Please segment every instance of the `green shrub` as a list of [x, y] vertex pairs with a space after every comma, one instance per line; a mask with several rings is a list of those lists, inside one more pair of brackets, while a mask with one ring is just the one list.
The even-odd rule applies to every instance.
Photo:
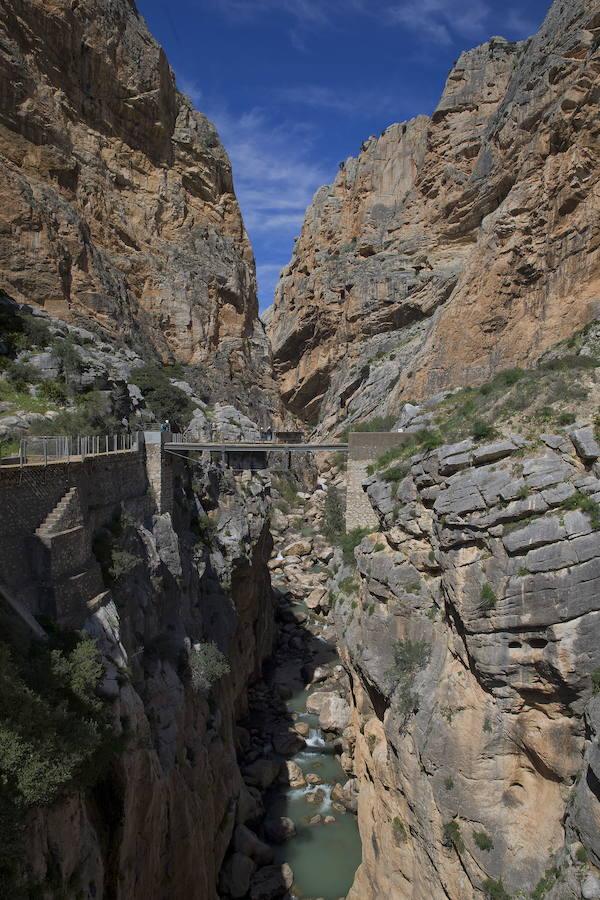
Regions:
[[357, 586], [355, 578], [352, 576], [348, 576], [339, 583], [339, 588], [341, 592], [347, 596], [349, 596], [355, 593]]
[[395, 817], [392, 821], [392, 828], [394, 840], [397, 846], [399, 846], [407, 841], [408, 837], [406, 827], [399, 817]]
[[557, 418], [557, 424], [560, 426], [567, 426], [575, 423], [576, 419], [575, 414], [568, 412], [562, 412]]
[[29, 385], [35, 384], [40, 380], [38, 371], [33, 366], [26, 362], [13, 361], [15, 362], [10, 362], [6, 370], [6, 377], [8, 381], [16, 389], [20, 391], [24, 391], [28, 390]]
[[576, 854], [576, 858], [579, 863], [586, 864], [588, 861], [588, 853], [586, 849], [582, 846], [577, 848]]
[[354, 552], [357, 547], [367, 535], [371, 533], [371, 529], [367, 528], [357, 528], [345, 534], [338, 535], [337, 544], [341, 547], [344, 561], [348, 564], [355, 562]]
[[394, 662], [387, 675], [390, 682], [392, 691], [398, 690], [400, 699], [400, 712], [406, 716], [415, 706], [419, 699], [413, 692], [413, 684], [416, 673], [427, 664], [430, 654], [430, 645], [424, 640], [414, 640], [396, 640], [393, 648]]
[[146, 365], [134, 370], [131, 374], [131, 379], [142, 391], [145, 401], [159, 421], [164, 421], [168, 419], [171, 423], [176, 423], [183, 427], [188, 425], [195, 409], [194, 405], [185, 392], [170, 383], [169, 376], [177, 377], [177, 373], [166, 367], [160, 367], [156, 365]]
[[487, 733], [491, 733], [492, 731], [492, 726], [490, 721], [488, 717], [486, 717], [484, 721], [483, 727], [483, 731]]
[[376, 542], [373, 548], [374, 553], [375, 552], [380, 552], [384, 550], [385, 550], [385, 545], [380, 542]]
[[369, 432], [390, 432], [394, 424], [396, 417], [392, 415], [386, 416], [378, 416], [368, 421], [364, 422], [354, 423], [346, 430], [346, 435], [349, 431], [362, 433]]
[[482, 587], [481, 592], [481, 607], [485, 610], [491, 610], [497, 605], [497, 598], [493, 589], [489, 583], [485, 583]]
[[367, 738], [367, 743], [370, 753], [372, 754], [377, 744], [377, 738], [375, 734], [369, 734]]
[[451, 791], [454, 787], [454, 781], [452, 777], [449, 776], [444, 779], [444, 784], [445, 788], [447, 791]]
[[59, 405], [67, 402], [67, 392], [65, 388], [60, 382], [52, 380], [40, 382], [37, 392], [37, 396], [50, 402]]
[[475, 831], [473, 834], [474, 841], [481, 851], [491, 851], [494, 846], [493, 841], [487, 833], [483, 831]]
[[330, 485], [326, 494], [324, 508], [324, 513], [323, 534], [330, 540], [334, 540], [345, 532], [345, 512], [341, 497], [339, 492], [335, 485]]
[[9, 786], [16, 806], [48, 805], [72, 788], [93, 783], [99, 775], [98, 768], [100, 757], [114, 748], [114, 739], [105, 702], [95, 693], [104, 672], [97, 648], [93, 640], [72, 634], [61, 634], [53, 638], [48, 645], [33, 645], [23, 659], [5, 643], [0, 644], [0, 781]]
[[591, 674], [592, 690], [593, 694], [600, 694], [600, 668], [596, 668]]
[[465, 848], [459, 825], [454, 819], [444, 825], [443, 834], [444, 844], [447, 846], [453, 846], [458, 853], [462, 853]]
[[534, 889], [531, 893], [531, 900], [543, 900], [549, 890], [553, 887], [557, 880], [559, 875], [558, 868], [552, 867], [547, 869], [543, 877], [539, 881]]
[[126, 550], [117, 548], [113, 548], [111, 554], [111, 563], [109, 569], [110, 579], [115, 582], [124, 577], [135, 569], [140, 562], [139, 558], [130, 553]]
[[511, 895], [506, 890], [501, 879], [498, 881], [488, 878], [484, 883], [483, 888], [486, 893], [487, 900], [511, 900]]
[[205, 515], [199, 515], [193, 518], [191, 524], [191, 529], [200, 539], [202, 543], [211, 544], [217, 532], [217, 525], [208, 515], [204, 514]]
[[195, 692], [208, 693], [214, 684], [220, 680], [223, 676], [230, 673], [230, 667], [224, 655], [218, 648], [214, 642], [205, 642], [194, 646], [189, 656], [189, 668], [192, 687]]
[[410, 470], [410, 465], [399, 465], [388, 468], [384, 471], [381, 476], [383, 480], [389, 483], [399, 483], [404, 479]]
[[472, 425], [472, 437], [476, 440], [484, 440], [493, 437], [494, 433], [495, 433], [493, 427], [481, 419], [475, 419]]

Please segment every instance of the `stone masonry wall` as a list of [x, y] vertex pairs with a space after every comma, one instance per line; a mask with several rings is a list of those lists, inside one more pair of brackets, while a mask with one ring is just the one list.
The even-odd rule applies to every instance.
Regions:
[[148, 486], [143, 449], [87, 458], [82, 461], [60, 462], [33, 466], [0, 468], [0, 582], [10, 589], [34, 612], [38, 611], [38, 587], [35, 574], [35, 533], [70, 488], [77, 487], [87, 513], [86, 517], [91, 530], [108, 521], [124, 502], [148, 503]]
[[368, 466], [376, 461], [385, 451], [399, 447], [408, 440], [406, 434], [394, 432], [365, 432], [363, 433], [350, 433], [349, 438], [349, 452], [347, 476], [346, 530], [351, 531], [358, 528], [374, 528], [378, 526], [378, 518], [363, 488], [363, 483], [368, 477]]

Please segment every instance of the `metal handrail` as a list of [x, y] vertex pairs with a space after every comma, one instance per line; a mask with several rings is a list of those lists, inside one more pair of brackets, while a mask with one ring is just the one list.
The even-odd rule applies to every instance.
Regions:
[[64, 435], [48, 436], [29, 436], [20, 440], [18, 465], [23, 466], [29, 463], [42, 463], [46, 465], [50, 462], [67, 461], [118, 452], [137, 451], [140, 445], [139, 432], [131, 433], [127, 432], [110, 435], [86, 435], [68, 436]]

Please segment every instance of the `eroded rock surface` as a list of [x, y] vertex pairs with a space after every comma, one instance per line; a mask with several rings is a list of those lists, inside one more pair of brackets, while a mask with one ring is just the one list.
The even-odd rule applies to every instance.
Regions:
[[211, 367], [210, 388], [214, 399], [236, 400], [249, 407], [252, 393], [268, 408], [274, 407], [268, 344], [258, 316], [254, 259], [234, 192], [230, 162], [213, 126], [176, 88], [174, 73], [131, 0], [4, 0], [0, 4], [0, 72], [5, 89], [0, 99], [0, 286], [17, 301], [38, 304], [57, 317], [100, 327], [106, 336], [127, 339], [137, 348], [155, 352], [164, 362], [193, 363], [200, 376]]
[[547, 877], [545, 897], [579, 898], [587, 877], [596, 878], [600, 859], [597, 837], [600, 812], [597, 770], [597, 687], [600, 670], [598, 641], [600, 556], [600, 469], [590, 459], [591, 428], [583, 436], [545, 435], [533, 442], [516, 436], [479, 447], [471, 441], [412, 457], [406, 478], [397, 483], [375, 474], [364, 483], [381, 523], [381, 533], [365, 537], [356, 553], [361, 588], [358, 606], [341, 597], [336, 607], [338, 633], [352, 678], [353, 720], [356, 736], [354, 768], [359, 784], [359, 815], [364, 859], [350, 897], [355, 900], [388, 896], [461, 900], [494, 896], [527, 896]]
[[327, 433], [341, 421], [350, 422], [397, 411], [401, 400], [426, 398], [446, 387], [482, 382], [499, 369], [532, 362], [549, 346], [596, 317], [599, 282], [598, 105], [600, 3], [596, 0], [556, 1], [539, 33], [532, 40], [512, 45], [499, 37], [459, 57], [435, 113], [389, 127], [379, 138], [370, 137], [358, 156], [343, 163], [333, 185], [321, 188], [309, 210], [291, 261], [282, 274], [268, 326], [282, 396], [290, 409]]

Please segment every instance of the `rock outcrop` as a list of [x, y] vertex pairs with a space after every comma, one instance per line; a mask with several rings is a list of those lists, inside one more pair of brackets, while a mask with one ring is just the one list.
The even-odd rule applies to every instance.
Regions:
[[359, 783], [359, 816], [364, 858], [350, 898], [360, 900], [385, 896], [432, 900], [535, 895], [564, 900], [590, 896], [600, 863], [597, 722], [600, 652], [598, 646], [600, 531], [600, 449], [590, 428], [576, 428], [570, 433], [542, 434], [536, 442], [513, 435], [481, 446], [470, 440], [412, 456], [403, 478], [384, 469], [364, 482], [382, 531], [364, 538], [356, 553], [360, 583], [357, 603], [341, 596], [335, 610], [344, 659], [352, 676], [353, 720], [356, 736], [354, 767]]
[[212, 399], [235, 401], [247, 407], [254, 392], [257, 407], [275, 408], [268, 343], [258, 316], [254, 259], [234, 192], [230, 162], [213, 125], [179, 92], [164, 53], [149, 33], [132, 0], [1, 0], [0, 5], [0, 74], [4, 87], [0, 97], [0, 287], [18, 302], [37, 304], [55, 316], [85, 326], [96, 325], [106, 337], [121, 340], [166, 362], [191, 363], [210, 388]]
[[444, 93], [434, 114], [389, 127], [380, 137], [366, 140], [358, 157], [342, 163], [334, 183], [317, 192], [289, 265], [282, 274], [268, 327], [282, 396], [289, 409], [326, 432], [338, 425], [397, 411], [402, 399], [422, 399], [448, 387], [485, 381], [500, 368], [531, 363], [551, 345], [598, 315], [599, 267], [598, 111], [600, 2], [578, 0], [565, 4], [556, 0], [540, 32], [529, 41], [512, 44], [498, 37], [461, 56], [449, 76]]

